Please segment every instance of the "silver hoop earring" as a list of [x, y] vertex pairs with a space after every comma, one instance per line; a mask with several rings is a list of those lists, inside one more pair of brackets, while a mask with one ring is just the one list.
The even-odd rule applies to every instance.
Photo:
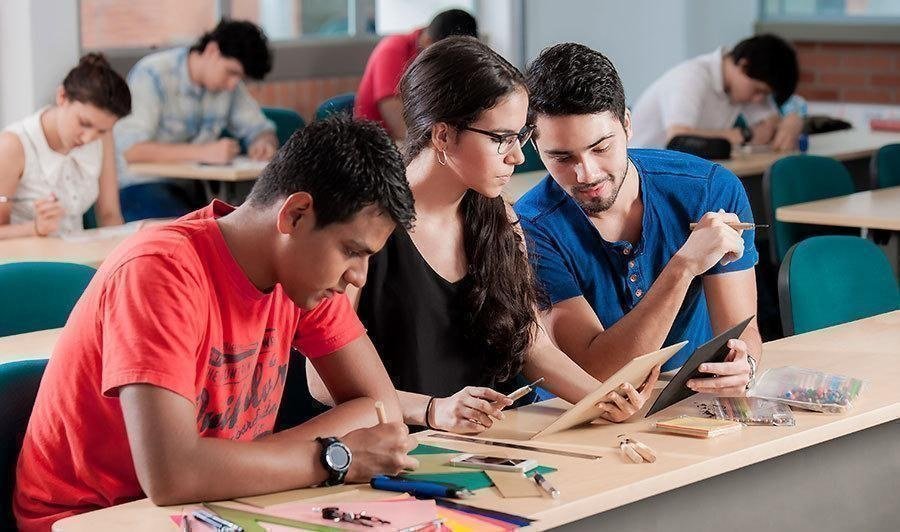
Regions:
[[[446, 166], [446, 152], [442, 150], [439, 150], [437, 154], [437, 159], [439, 163], [443, 166]], [[441, 153], [442, 154], [444, 155], [444, 159], [442, 161], [441, 157]]]

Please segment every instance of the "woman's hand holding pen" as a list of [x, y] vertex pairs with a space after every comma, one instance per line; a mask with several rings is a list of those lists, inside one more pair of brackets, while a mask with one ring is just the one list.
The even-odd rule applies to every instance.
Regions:
[[58, 230], [60, 222], [65, 213], [64, 209], [55, 196], [51, 194], [48, 198], [39, 199], [34, 202], [35, 215], [34, 222], [34, 229], [36, 236], [46, 236]]
[[651, 395], [660, 372], [660, 366], [656, 366], [637, 390], [629, 383], [624, 384], [604, 397], [604, 401], [596, 405], [601, 411], [600, 417], [611, 422], [622, 422], [638, 413]]
[[504, 395], [489, 388], [468, 386], [450, 397], [442, 398], [435, 398], [430, 412], [426, 412], [431, 426], [439, 430], [458, 433], [476, 433], [481, 432], [493, 425], [493, 419], [504, 419], [502, 409], [512, 404], [511, 400]]
[[720, 211], [715, 213], [708, 212], [698, 222], [695, 229], [691, 231], [686, 242], [676, 253], [675, 257], [682, 261], [689, 274], [695, 277], [702, 274], [720, 262], [724, 265], [739, 259], [744, 253], [744, 242], [741, 236], [741, 231], [730, 227], [728, 223], [740, 223], [737, 214]]

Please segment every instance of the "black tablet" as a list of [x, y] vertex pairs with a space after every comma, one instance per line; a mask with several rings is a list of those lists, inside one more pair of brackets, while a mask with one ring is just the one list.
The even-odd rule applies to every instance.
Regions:
[[713, 363], [724, 362], [730, 350], [727, 346], [727, 342], [740, 336], [754, 316], [750, 316], [729, 330], [724, 332], [696, 349], [692, 355], [688, 358], [670, 382], [663, 390], [645, 416], [649, 416], [696, 393], [685, 385], [687, 381], [694, 378], [711, 378], [708, 373], [701, 372], [697, 369], [701, 364], [709, 362]]

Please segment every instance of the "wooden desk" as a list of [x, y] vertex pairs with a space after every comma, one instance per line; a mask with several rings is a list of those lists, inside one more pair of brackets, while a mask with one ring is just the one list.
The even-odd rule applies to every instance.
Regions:
[[900, 186], [860, 192], [849, 195], [780, 207], [776, 209], [776, 220], [787, 222], [848, 227], [858, 227], [862, 229], [881, 229], [900, 231]]
[[[809, 147], [808, 154], [830, 157], [842, 161], [868, 158], [881, 147], [888, 144], [900, 142], [900, 133], [874, 132], [866, 130], [851, 129], [813, 135], [809, 136]], [[776, 161], [781, 158], [799, 152], [769, 152], [752, 154], [736, 154], [731, 159], [716, 161], [733, 171], [738, 177], [743, 177], [762, 174]]]
[[0, 264], [27, 261], [45, 261], [68, 262], [83, 264], [97, 268], [113, 249], [130, 235], [111, 227], [86, 230], [85, 235], [92, 238], [97, 237], [89, 241], [74, 241], [56, 237], [29, 237], [0, 240]]
[[22, 360], [49, 358], [63, 328], [57, 328], [9, 336], [0, 337], [0, 363]]
[[[142, 175], [159, 176], [173, 178], [202, 180], [208, 199], [217, 198], [232, 204], [240, 204], [243, 198], [238, 192], [239, 184], [255, 181], [268, 162], [255, 161], [242, 156], [237, 158], [229, 165], [202, 165], [198, 163], [137, 163], [129, 165], [129, 171]], [[214, 181], [222, 183], [219, 193], [214, 193], [210, 185]]]
[[[620, 425], [593, 425], [549, 436], [542, 443], [548, 446], [597, 452], [603, 459], [589, 460], [431, 438], [425, 432], [420, 441], [462, 451], [535, 457], [542, 463], [560, 468], [549, 479], [563, 493], [559, 501], [548, 498], [502, 499], [492, 488], [478, 491], [467, 503], [539, 519], [529, 529], [542, 530], [564, 525], [573, 530], [661, 530], [662, 525], [671, 530], [720, 530], [727, 521], [729, 530], [771, 530], [785, 523], [774, 516], [788, 515], [796, 525], [791, 530], [846, 530], [848, 522], [866, 530], [896, 530], [900, 523], [896, 508], [896, 492], [880, 492], [881, 497], [872, 499], [866, 483], [895, 487], [900, 468], [897, 436], [900, 431], [900, 396], [896, 384], [900, 379], [900, 311], [764, 344], [762, 367], [792, 364], [852, 375], [870, 383], [850, 413], [837, 415], [795, 411], [796, 427], [746, 427], [740, 433], [704, 440], [657, 433], [650, 428], [653, 421], [696, 411], [691, 398], [648, 419]], [[167, 517], [181, 507], [159, 508], [144, 500], [60, 520], [53, 528], [58, 531], [149, 530], [175, 529]], [[558, 399], [510, 412], [502, 426], [506, 434], [540, 427], [565, 405]], [[657, 463], [637, 465], [623, 462], [615, 446], [617, 434], [631, 433], [658, 451]], [[850, 500], [850, 508], [828, 496], [832, 492]], [[831, 462], [819, 462], [822, 449], [833, 454]], [[889, 434], [873, 443], [867, 439], [886, 430]], [[813, 506], [796, 506], [797, 496]], [[864, 471], [855, 467], [859, 460], [869, 465]]]
[[128, 166], [129, 171], [140, 175], [144, 175], [191, 179], [210, 181], [236, 182], [251, 181], [257, 178], [267, 163], [254, 161], [244, 157], [237, 157], [231, 165], [202, 165], [198, 163], [135, 163]]

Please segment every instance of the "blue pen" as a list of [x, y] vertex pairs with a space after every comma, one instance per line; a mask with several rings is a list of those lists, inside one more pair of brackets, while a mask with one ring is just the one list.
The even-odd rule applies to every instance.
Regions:
[[401, 492], [409, 493], [414, 496], [431, 497], [467, 498], [474, 495], [471, 491], [465, 488], [448, 486], [444, 484], [432, 482], [407, 479], [400, 477], [392, 477], [381, 475], [372, 478], [370, 484], [372, 488], [388, 491]]

